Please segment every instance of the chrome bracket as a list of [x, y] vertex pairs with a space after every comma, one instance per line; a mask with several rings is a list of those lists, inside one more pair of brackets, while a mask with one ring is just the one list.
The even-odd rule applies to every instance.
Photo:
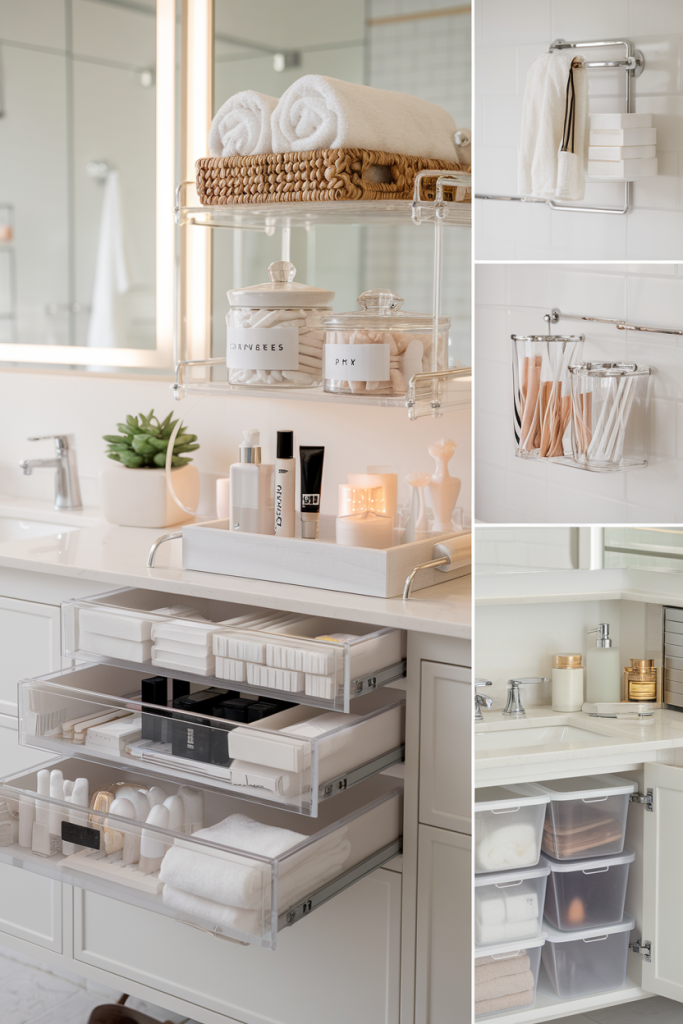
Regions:
[[649, 788], [645, 794], [635, 793], [631, 794], [629, 799], [631, 803], [641, 804], [645, 806], [646, 811], [653, 812], [654, 808], [653, 789]]
[[644, 963], [652, 963], [652, 946], [649, 940], [638, 939], [628, 945], [633, 952], [642, 955]]

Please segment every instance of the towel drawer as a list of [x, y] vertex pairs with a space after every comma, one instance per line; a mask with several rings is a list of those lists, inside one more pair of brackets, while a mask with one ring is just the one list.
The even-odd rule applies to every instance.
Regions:
[[192, 597], [173, 598], [154, 591], [130, 588], [62, 604], [62, 652], [64, 657], [125, 667], [142, 667], [148, 675], [161, 672], [224, 688], [239, 688], [246, 692], [265, 694], [331, 710], [348, 712], [353, 699], [405, 676], [405, 631], [324, 617], [258, 608], [244, 604]]
[[[162, 788], [168, 797], [191, 795], [192, 817], [199, 820], [170, 829], [114, 814], [108, 809], [79, 808], [50, 796], [37, 796], [37, 768], [0, 780], [0, 799], [7, 801], [16, 821], [11, 845], [0, 847], [1, 861], [180, 920], [218, 936], [275, 949], [278, 931], [299, 921], [341, 891], [395, 856], [402, 846], [402, 791], [393, 778], [377, 777], [341, 795], [337, 801], [325, 805], [318, 819], [300, 819], [294, 832], [288, 813], [263, 806], [250, 806], [249, 822], [244, 822], [244, 803], [230, 794], [203, 787], [177, 789], [166, 777], [147, 771], [120, 770], [114, 774], [109, 765], [63, 757], [41, 766], [62, 771], [64, 779], [88, 778], [90, 795], [119, 783], [136, 789]], [[31, 835], [31, 819], [42, 816], [49, 824], [51, 839], [48, 855], [40, 855], [18, 841]], [[198, 834], [198, 827], [221, 826], [218, 832]], [[281, 835], [262, 828], [288, 830]], [[226, 818], [237, 817], [226, 827]]]
[[[177, 702], [162, 706], [143, 702], [140, 689], [146, 674], [137, 669], [87, 663], [46, 676], [19, 683], [20, 743], [64, 756], [107, 763], [122, 769], [143, 770], [147, 767], [168, 778], [204, 784], [251, 801], [315, 817], [322, 803], [403, 759], [405, 728], [405, 700], [402, 690], [382, 688], [355, 699], [353, 713], [345, 715], [290, 702], [282, 711], [271, 701], [256, 700], [238, 691], [225, 693], [201, 684], [185, 684], [192, 692], [179, 703], [199, 702], [205, 694], [213, 694], [198, 711], [180, 709]], [[267, 714], [248, 725], [223, 716], [256, 716], [263, 711]], [[168, 698], [170, 685], [164, 677], [155, 677]]]

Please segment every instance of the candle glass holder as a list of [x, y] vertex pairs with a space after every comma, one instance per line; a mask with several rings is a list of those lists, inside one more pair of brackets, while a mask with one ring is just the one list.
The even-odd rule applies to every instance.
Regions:
[[651, 371], [649, 367], [617, 362], [594, 362], [570, 366], [571, 390], [571, 427], [572, 463], [580, 468], [594, 472], [611, 472], [647, 465], [647, 425], [649, 390]]
[[524, 336], [512, 335], [513, 347], [513, 368], [514, 428], [517, 457], [539, 459], [562, 457], [570, 452], [568, 431], [571, 409], [569, 365], [580, 361], [585, 336]]

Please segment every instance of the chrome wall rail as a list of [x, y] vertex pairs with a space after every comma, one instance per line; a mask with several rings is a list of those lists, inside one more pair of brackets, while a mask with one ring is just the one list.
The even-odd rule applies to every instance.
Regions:
[[562, 319], [615, 325], [618, 330], [635, 331], [679, 336], [683, 336], [683, 329], [679, 329], [631, 324], [618, 319], [606, 318], [600, 318], [591, 316], [565, 313], [554, 307], [550, 313], [544, 315], [544, 320], [550, 324], [557, 324]]

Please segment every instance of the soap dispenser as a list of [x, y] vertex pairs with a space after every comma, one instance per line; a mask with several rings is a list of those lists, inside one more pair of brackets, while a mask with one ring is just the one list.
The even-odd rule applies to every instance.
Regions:
[[242, 441], [239, 446], [240, 462], [230, 466], [230, 530], [258, 534], [274, 534], [273, 466], [261, 464], [260, 432], [254, 429], [242, 431]]
[[598, 633], [596, 647], [588, 647], [586, 659], [586, 699], [588, 703], [621, 703], [621, 670], [619, 652], [618, 648], [613, 647], [611, 638], [609, 634], [610, 626], [606, 623], [601, 623], [596, 629], [588, 630], [589, 634]]

